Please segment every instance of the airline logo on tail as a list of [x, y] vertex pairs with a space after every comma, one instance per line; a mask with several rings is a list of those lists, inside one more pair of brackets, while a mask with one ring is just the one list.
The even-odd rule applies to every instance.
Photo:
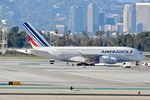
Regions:
[[30, 42], [33, 47], [46, 47], [51, 45], [43, 38], [43, 37], [30, 23], [26, 22], [23, 23], [25, 24], [23, 24], [26, 29], [28, 32], [27, 32]]

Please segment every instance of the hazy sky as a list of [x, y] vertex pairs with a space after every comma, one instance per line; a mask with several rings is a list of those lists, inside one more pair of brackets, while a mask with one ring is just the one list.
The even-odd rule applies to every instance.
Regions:
[[[137, 2], [138, 0], [116, 0], [116, 1], [120, 1], [120, 2]], [[115, 1], [115, 0], [114, 0]]]
[[[137, 2], [142, 2], [140, 1], [145, 2], [143, 1], [147, 2], [150, 2], [150, 0], [118, 0], [116, 1], [125, 2], [132, 2], [136, 3]], [[113, 0], [115, 1], [117, 0]]]

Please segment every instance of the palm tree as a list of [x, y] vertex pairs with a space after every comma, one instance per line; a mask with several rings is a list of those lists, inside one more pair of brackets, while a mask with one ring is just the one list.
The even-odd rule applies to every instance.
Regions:
[[103, 31], [97, 31], [95, 34], [99, 39], [106, 33]]

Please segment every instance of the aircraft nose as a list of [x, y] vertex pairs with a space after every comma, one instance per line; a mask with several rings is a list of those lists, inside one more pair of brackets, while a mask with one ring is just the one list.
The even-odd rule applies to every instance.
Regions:
[[146, 58], [145, 57], [145, 56], [142, 52], [142, 59]]
[[144, 56], [143, 52], [137, 50], [136, 55], [136, 59], [139, 61], [143, 60], [145, 58], [145, 54]]

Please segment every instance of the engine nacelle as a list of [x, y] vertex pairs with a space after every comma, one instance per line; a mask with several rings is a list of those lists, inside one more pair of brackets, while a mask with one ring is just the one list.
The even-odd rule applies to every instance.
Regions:
[[99, 63], [106, 63], [111, 64], [115, 64], [117, 61], [115, 57], [106, 56], [102, 56], [100, 57], [99, 58]]
[[69, 59], [70, 61], [79, 62], [86, 62], [86, 59], [85, 58], [80, 56], [75, 56], [77, 57], [73, 57]]

